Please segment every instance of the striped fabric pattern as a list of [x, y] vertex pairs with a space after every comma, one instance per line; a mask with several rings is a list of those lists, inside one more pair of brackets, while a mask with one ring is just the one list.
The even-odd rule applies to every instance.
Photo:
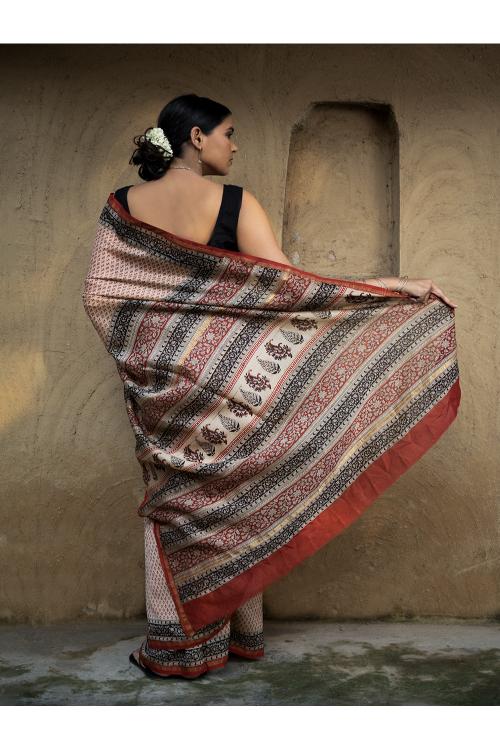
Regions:
[[373, 501], [437, 441], [457, 415], [460, 391], [453, 309], [433, 295], [423, 304], [406, 294], [352, 280], [323, 277], [291, 266], [190, 241], [133, 218], [111, 193], [100, 215], [83, 294], [84, 307], [123, 381], [125, 404], [136, 441], [135, 453], [143, 472], [145, 494], [137, 509], [157, 547], [165, 584], [175, 608], [176, 631], [151, 630], [155, 646], [164, 637], [171, 646], [177, 635], [191, 640], [220, 632], [234, 612], [354, 522]]

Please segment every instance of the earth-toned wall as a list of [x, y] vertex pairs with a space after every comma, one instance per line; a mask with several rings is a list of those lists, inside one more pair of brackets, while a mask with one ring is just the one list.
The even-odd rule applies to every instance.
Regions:
[[293, 264], [326, 276], [362, 278], [382, 274], [432, 278], [458, 305], [455, 312], [462, 398], [458, 418], [434, 447], [390, 488], [352, 526], [264, 592], [265, 615], [269, 617], [358, 618], [437, 615], [476, 617], [500, 615], [500, 504], [498, 496], [498, 266], [500, 182], [500, 47], [496, 45], [5, 45], [1, 47], [2, 269], [3, 328], [2, 343], [2, 502], [0, 508], [0, 620], [46, 622], [79, 617], [129, 617], [144, 612], [144, 563], [142, 521], [135, 512], [143, 497], [143, 479], [115, 365], [106, 354], [82, 306], [81, 291], [100, 210], [113, 188], [141, 181], [129, 163], [133, 136], [156, 124], [158, 111], [175, 95], [193, 92], [224, 102], [233, 112], [239, 152], [229, 175], [210, 179], [240, 184], [255, 194], [267, 211], [284, 251]]

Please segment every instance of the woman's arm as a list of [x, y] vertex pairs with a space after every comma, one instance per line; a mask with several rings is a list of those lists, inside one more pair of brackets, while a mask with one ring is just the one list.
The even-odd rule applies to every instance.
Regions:
[[[395, 291], [399, 290], [403, 283], [403, 279], [398, 277], [379, 277], [375, 278], [371, 278], [367, 279], [363, 278], [363, 283], [370, 284], [377, 286], [385, 286], [391, 291]], [[403, 290], [404, 292], [407, 285], [406, 283]]]
[[289, 265], [293, 264], [282, 251], [277, 241], [266, 212], [255, 197], [243, 188], [242, 200], [237, 227], [237, 244], [240, 252]]
[[[237, 227], [237, 242], [239, 250], [243, 253], [294, 266], [279, 246], [266, 213], [256, 198], [243, 188], [241, 207]], [[414, 297], [420, 301], [426, 301], [431, 293], [440, 297], [452, 307], [457, 307], [431, 279], [412, 279], [395, 277], [358, 278], [357, 280], [367, 284], [378, 286], [385, 286], [391, 291], [402, 291]]]
[[364, 283], [380, 286], [385, 286], [392, 291], [401, 291], [410, 295], [418, 301], [423, 302], [427, 301], [431, 293], [441, 298], [445, 303], [454, 308], [457, 307], [457, 303], [452, 302], [442, 289], [435, 284], [432, 279], [424, 278], [409, 278], [406, 276], [402, 278], [396, 277], [380, 277], [373, 279], [363, 279]]

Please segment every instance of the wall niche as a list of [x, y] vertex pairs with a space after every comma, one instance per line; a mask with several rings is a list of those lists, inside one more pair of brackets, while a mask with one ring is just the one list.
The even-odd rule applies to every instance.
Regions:
[[388, 105], [357, 103], [317, 102], [310, 106], [305, 115], [292, 127], [286, 180], [282, 245], [283, 250], [293, 264], [320, 275], [351, 279], [384, 275], [399, 275], [399, 139], [397, 125], [392, 108]]

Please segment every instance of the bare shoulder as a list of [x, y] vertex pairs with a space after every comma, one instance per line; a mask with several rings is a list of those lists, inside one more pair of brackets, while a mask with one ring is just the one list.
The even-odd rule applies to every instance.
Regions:
[[269, 221], [265, 210], [256, 197], [249, 191], [243, 188], [242, 189], [242, 196], [241, 211], [248, 215], [248, 217], [254, 220], [259, 217], [262, 219]]
[[291, 265], [289, 259], [282, 251], [278, 243], [268, 216], [264, 208], [255, 196], [248, 190], [242, 188], [242, 199], [237, 228], [237, 242], [240, 252]]

